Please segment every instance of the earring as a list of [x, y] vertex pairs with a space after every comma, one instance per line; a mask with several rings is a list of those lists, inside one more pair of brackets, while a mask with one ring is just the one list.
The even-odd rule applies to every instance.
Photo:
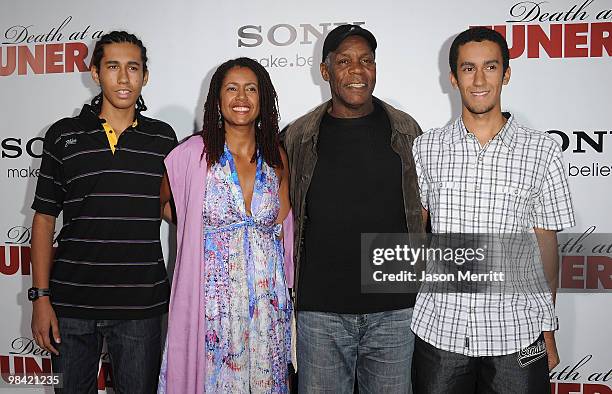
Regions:
[[262, 125], [261, 120], [260, 118], [257, 122], [257, 127], [260, 131], [261, 129], [261, 123]]
[[218, 119], [218, 128], [221, 129], [223, 125], [223, 119], [219, 106], [217, 107]]

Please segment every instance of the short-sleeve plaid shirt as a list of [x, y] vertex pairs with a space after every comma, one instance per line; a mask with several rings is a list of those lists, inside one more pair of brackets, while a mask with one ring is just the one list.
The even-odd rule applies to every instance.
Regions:
[[[522, 127], [508, 114], [504, 114], [508, 119], [500, 132], [482, 147], [473, 133], [468, 132], [461, 118], [443, 128], [431, 130], [416, 139], [413, 147], [422, 204], [429, 212], [433, 233], [469, 233], [492, 234], [529, 233], [535, 228], [560, 231], [575, 224], [567, 178], [563, 168], [562, 151], [558, 145], [548, 134]], [[440, 349], [470, 356], [494, 356], [514, 353], [534, 342], [542, 331], [556, 330], [557, 326], [551, 293], [511, 294], [420, 293], [416, 302], [412, 324], [413, 331], [422, 339]]]

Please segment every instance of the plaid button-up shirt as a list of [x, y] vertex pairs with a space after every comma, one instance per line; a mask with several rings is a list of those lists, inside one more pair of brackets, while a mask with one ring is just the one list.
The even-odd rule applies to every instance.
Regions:
[[[473, 133], [468, 132], [461, 118], [441, 129], [433, 129], [416, 139], [413, 147], [422, 204], [429, 212], [433, 233], [459, 233], [500, 234], [533, 233], [533, 229], [562, 230], [575, 224], [567, 178], [563, 166], [562, 151], [556, 142], [545, 133], [525, 128], [509, 117], [502, 130], [482, 147]], [[534, 342], [542, 331], [556, 330], [557, 326], [551, 293], [510, 294], [430, 293], [421, 292], [417, 298], [412, 324], [413, 331], [422, 339], [440, 349], [470, 356], [494, 356], [514, 353]]]

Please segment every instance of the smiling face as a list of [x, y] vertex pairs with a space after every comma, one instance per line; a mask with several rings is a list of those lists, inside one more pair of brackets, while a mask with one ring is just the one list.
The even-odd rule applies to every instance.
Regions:
[[243, 67], [235, 66], [228, 70], [221, 84], [220, 97], [220, 109], [226, 126], [254, 126], [260, 112], [259, 99], [259, 87], [257, 78], [254, 72], [247, 67]]
[[372, 94], [376, 83], [376, 69], [375, 56], [367, 41], [362, 37], [354, 35], [347, 38], [339, 45], [337, 49], [329, 54], [329, 60], [321, 64], [320, 69], [323, 79], [329, 82], [332, 96], [332, 109], [331, 114], [337, 117], [358, 117], [366, 115], [373, 110]]
[[141, 51], [139, 47], [130, 43], [112, 43], [104, 46], [104, 52], [99, 69], [93, 65], [90, 71], [95, 82], [99, 84], [102, 90], [103, 96], [102, 108], [103, 112], [107, 106], [117, 109], [129, 109], [134, 108], [143, 87], [147, 83], [148, 77], [148, 72], [144, 71], [143, 66]]
[[503, 62], [501, 50], [495, 42], [485, 40], [481, 42], [469, 42], [459, 47], [457, 66], [457, 76], [450, 74], [451, 84], [460, 91], [464, 116], [468, 113], [475, 115], [481, 115], [493, 112], [501, 112], [501, 98], [502, 86], [509, 82], [510, 74], [510, 67], [503, 73]]

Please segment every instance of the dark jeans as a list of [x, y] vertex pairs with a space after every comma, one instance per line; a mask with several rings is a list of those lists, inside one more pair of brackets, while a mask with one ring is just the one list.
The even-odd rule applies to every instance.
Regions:
[[63, 389], [56, 389], [56, 393], [71, 394], [97, 393], [98, 366], [102, 349], [103, 340], [106, 340], [112, 367], [113, 384], [116, 393], [156, 393], [160, 365], [161, 345], [161, 316], [152, 318], [137, 320], [90, 320], [59, 317], [59, 324], [61, 343], [53, 345], [59, 350], [59, 356], [52, 355], [53, 372], [63, 374]]
[[550, 383], [548, 365], [548, 360], [543, 341], [543, 334], [533, 344], [521, 352], [500, 356], [478, 357], [469, 357], [456, 353], [440, 350], [416, 336], [412, 368], [412, 377], [414, 392], [418, 394], [470, 394], [474, 393], [541, 394], [550, 393]]
[[408, 394], [412, 393], [410, 375], [414, 335], [410, 329], [413, 308], [399, 310], [365, 314], [344, 314], [303, 311], [297, 311], [297, 340], [298, 390], [299, 394], [353, 394], [356, 375], [360, 394], [377, 393]]

